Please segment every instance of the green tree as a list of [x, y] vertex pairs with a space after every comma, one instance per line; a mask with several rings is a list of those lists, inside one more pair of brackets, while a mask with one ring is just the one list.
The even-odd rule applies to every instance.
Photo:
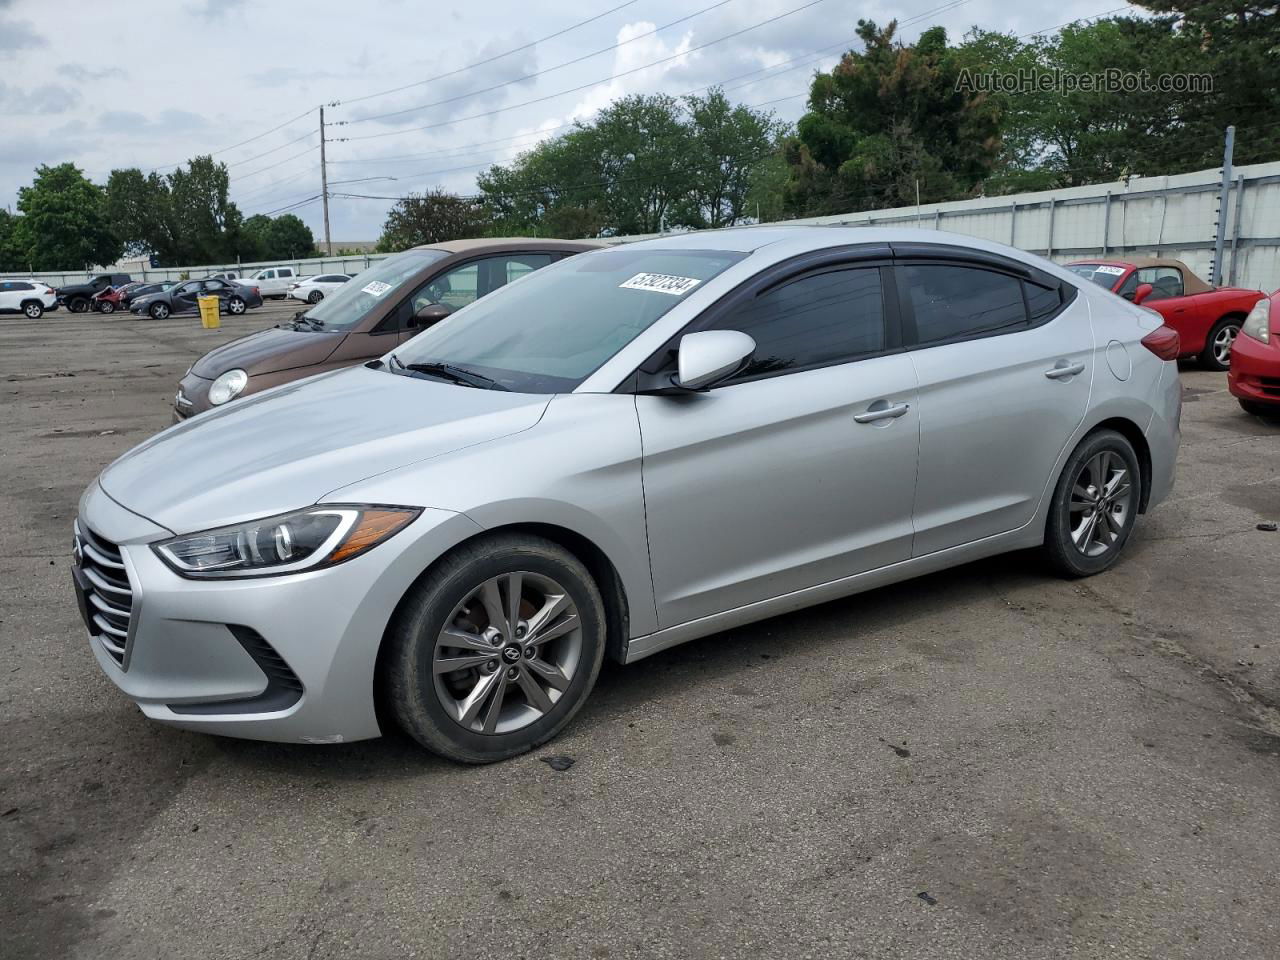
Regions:
[[249, 262], [265, 261], [273, 258], [271, 233], [272, 227], [272, 218], [263, 214], [255, 214], [244, 220], [241, 228], [239, 252], [242, 260]]
[[310, 257], [316, 254], [315, 240], [311, 230], [303, 221], [294, 214], [286, 213], [272, 219], [270, 228], [271, 252], [267, 259], [293, 259]]
[[242, 219], [239, 209], [228, 198], [229, 179], [226, 164], [214, 162], [210, 156], [199, 156], [189, 161], [186, 169], [178, 168], [167, 177], [176, 243], [176, 257], [186, 263], [213, 263], [233, 261], [238, 254]]
[[18, 209], [23, 215], [15, 228], [19, 244], [25, 248], [35, 270], [76, 270], [114, 263], [121, 254], [122, 245], [111, 231], [106, 211], [105, 191], [88, 180], [73, 163], [65, 163], [52, 167], [41, 164], [31, 185], [19, 189]]
[[832, 71], [816, 75], [811, 88], [808, 111], [797, 124], [797, 137], [785, 149], [793, 173], [788, 189], [788, 206], [796, 213], [827, 213], [842, 209], [898, 206], [915, 202], [917, 196], [926, 201], [949, 199], [971, 193], [991, 170], [1001, 150], [999, 105], [983, 94], [956, 89], [962, 64], [940, 26], [925, 31], [913, 46], [896, 40], [896, 21], [881, 29], [873, 22], [861, 20], [857, 31], [865, 50], [847, 52]]
[[473, 200], [456, 196], [437, 189], [423, 194], [412, 194], [398, 201], [389, 212], [376, 249], [380, 252], [396, 252], [418, 245], [456, 239], [472, 238], [484, 235], [488, 222], [482, 207]]
[[13, 214], [7, 209], [0, 209], [0, 271], [13, 272], [27, 269], [29, 263], [24, 239], [20, 234], [21, 218]]
[[177, 254], [169, 190], [164, 178], [154, 172], [145, 175], [137, 168], [112, 170], [106, 186], [106, 209], [110, 227], [122, 244], [126, 253], [133, 255], [154, 254], [162, 261], [173, 262]]

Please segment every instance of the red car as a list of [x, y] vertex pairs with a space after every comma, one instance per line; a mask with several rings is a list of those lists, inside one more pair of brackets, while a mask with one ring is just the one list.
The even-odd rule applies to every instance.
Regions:
[[1126, 260], [1117, 259], [1078, 261], [1065, 265], [1073, 272], [1109, 289], [1134, 303], [1146, 306], [1161, 314], [1165, 324], [1178, 332], [1181, 343], [1181, 357], [1198, 357], [1201, 365], [1210, 370], [1225, 371], [1229, 366], [1233, 342], [1254, 304], [1266, 295], [1263, 291], [1232, 287], [1214, 288], [1205, 283], [1180, 261], [1175, 259], [1131, 258]]
[[1248, 315], [1232, 350], [1228, 384], [1231, 393], [1237, 397], [1242, 408], [1250, 414], [1273, 417], [1280, 417], [1280, 290], [1270, 296], [1258, 301]]

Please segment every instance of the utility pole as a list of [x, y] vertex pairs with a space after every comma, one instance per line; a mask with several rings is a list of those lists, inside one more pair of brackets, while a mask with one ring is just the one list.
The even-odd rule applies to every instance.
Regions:
[[320, 127], [320, 155], [322, 186], [322, 192], [325, 250], [326, 255], [332, 255], [332, 245], [330, 231], [329, 206], [329, 200], [325, 146], [326, 142], [325, 131], [324, 109], [322, 105], [319, 109]]
[[1226, 128], [1226, 135], [1220, 192], [1218, 206], [1218, 217], [1216, 224], [1215, 250], [1211, 280], [1211, 284], [1216, 287], [1222, 284], [1224, 247], [1228, 211], [1228, 199], [1231, 182], [1235, 126], [1231, 125]]

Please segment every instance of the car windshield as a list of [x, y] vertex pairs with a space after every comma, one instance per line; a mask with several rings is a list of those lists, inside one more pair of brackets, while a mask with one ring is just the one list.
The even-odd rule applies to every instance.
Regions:
[[428, 265], [449, 256], [445, 251], [414, 249], [392, 256], [373, 264], [306, 312], [307, 319], [322, 321], [324, 331], [348, 330], [359, 324], [371, 309], [390, 296], [394, 297], [399, 287]]
[[1124, 274], [1127, 268], [1108, 264], [1087, 263], [1068, 264], [1067, 269], [1079, 276], [1089, 280], [1109, 290], [1113, 287], [1118, 277]]
[[[579, 255], [528, 275], [463, 308], [399, 348], [396, 359], [403, 365], [445, 363], [484, 377], [518, 393], [569, 392], [678, 303], [686, 294], [744, 257], [742, 253], [622, 247]], [[398, 372], [399, 363], [388, 366]]]

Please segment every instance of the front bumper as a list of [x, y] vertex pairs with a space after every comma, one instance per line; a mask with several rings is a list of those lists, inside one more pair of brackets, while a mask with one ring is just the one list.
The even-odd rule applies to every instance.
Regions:
[[[401, 597], [437, 552], [436, 534], [462, 527], [463, 536], [479, 530], [470, 520], [452, 512], [427, 510], [409, 528], [363, 556], [328, 569], [285, 576], [223, 581], [186, 580], [169, 570], [149, 546], [171, 534], [113, 502], [95, 482], [81, 501], [80, 527], [118, 547], [132, 587], [132, 605], [122, 651], [118, 653], [89, 618], [90, 646], [102, 670], [149, 718], [183, 729], [247, 738], [287, 742], [339, 742], [380, 736], [374, 705], [374, 670], [378, 649], [390, 617]], [[77, 597], [84, 612], [83, 563], [75, 564]]]
[[1240, 334], [1232, 344], [1231, 363], [1228, 374], [1228, 388], [1235, 397], [1259, 403], [1280, 405], [1280, 336], [1272, 332], [1270, 343], [1263, 343], [1247, 335]]

